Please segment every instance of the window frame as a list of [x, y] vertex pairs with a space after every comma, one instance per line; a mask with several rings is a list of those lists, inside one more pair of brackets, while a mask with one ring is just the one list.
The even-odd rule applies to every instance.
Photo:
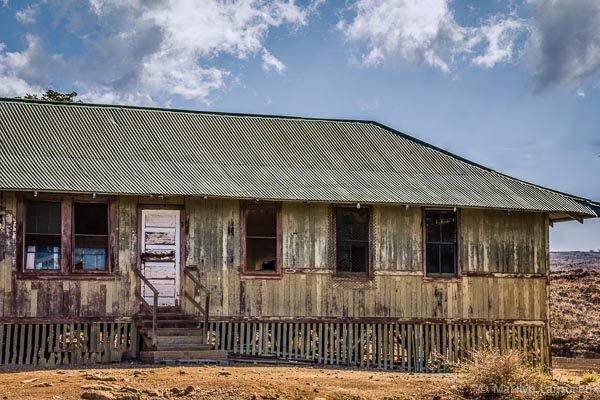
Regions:
[[[240, 277], [248, 279], [282, 279], [282, 223], [281, 202], [265, 201], [254, 202], [248, 201], [240, 201]], [[248, 210], [260, 208], [265, 206], [274, 207], [276, 212], [276, 267], [275, 271], [267, 271], [263, 272], [247, 270], [247, 264], [246, 255], [247, 251], [246, 236], [246, 223]]]
[[365, 209], [368, 210], [368, 267], [366, 273], [354, 273], [345, 271], [343, 272], [338, 271], [337, 266], [337, 209], [342, 208], [352, 208], [357, 209], [356, 205], [342, 204], [334, 204], [331, 209], [332, 211], [332, 243], [331, 248], [333, 259], [333, 278], [336, 280], [371, 280], [374, 278], [373, 267], [374, 248], [373, 239], [373, 208], [369, 205], [361, 205], [361, 209]]
[[[431, 281], [440, 282], [442, 281], [455, 282], [460, 280], [462, 276], [462, 272], [461, 229], [461, 209], [457, 207], [456, 212], [454, 207], [450, 208], [446, 207], [423, 207], [422, 212], [422, 247], [423, 269], [423, 281]], [[441, 273], [428, 274], [427, 271], [427, 211], [453, 211], [456, 215], [456, 270], [453, 275]]]
[[64, 211], [62, 206], [62, 202], [52, 199], [41, 199], [36, 198], [32, 199], [29, 199], [25, 202], [25, 206], [28, 202], [47, 203], [59, 204], [59, 213], [60, 211], [59, 224], [60, 232], [57, 234], [50, 234], [53, 236], [57, 236], [59, 240], [60, 244], [60, 249], [58, 254], [59, 258], [58, 263], [58, 269], [27, 269], [27, 259], [28, 255], [27, 248], [27, 236], [28, 234], [26, 226], [27, 226], [27, 213], [24, 214], [23, 223], [23, 271], [26, 273], [36, 272], [40, 272], [55, 273], [60, 271], [61, 265], [63, 258], [63, 246], [64, 244], [62, 239], [63, 233], [62, 216]]
[[[48, 193], [38, 193], [37, 196], [31, 193], [18, 193], [17, 198], [17, 266], [18, 276], [25, 278], [58, 278], [63, 279], [67, 277], [77, 279], [93, 276], [98, 277], [112, 277], [116, 270], [116, 258], [115, 254], [116, 248], [116, 198], [112, 196], [97, 196], [93, 199], [91, 194], [87, 195], [79, 195]], [[42, 202], [59, 202], [61, 210], [61, 244], [59, 269], [53, 270], [46, 270], [26, 269], [26, 229], [27, 205], [29, 201]], [[74, 266], [75, 256], [74, 248], [75, 242], [74, 223], [74, 203], [99, 203], [107, 205], [108, 230], [107, 247], [106, 270], [77, 270]]]

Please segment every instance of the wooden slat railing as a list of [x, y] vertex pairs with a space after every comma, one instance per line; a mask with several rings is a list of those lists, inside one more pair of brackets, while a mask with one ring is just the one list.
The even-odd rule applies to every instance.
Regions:
[[54, 367], [64, 365], [74, 365], [119, 362], [126, 358], [136, 358], [138, 349], [138, 330], [133, 322], [100, 321], [96, 322], [62, 322], [0, 323], [0, 366], [9, 365], [27, 365], [49, 367]]
[[447, 372], [454, 365], [470, 358], [474, 350], [491, 346], [502, 350], [519, 349], [530, 364], [546, 367], [551, 363], [548, 345], [548, 333], [544, 324], [539, 324], [429, 323], [401, 323], [324, 322], [240, 321], [210, 321], [207, 343], [213, 345], [216, 350], [224, 350], [238, 356], [259, 357], [265, 356], [323, 364], [381, 368], [417, 372]]
[[157, 320], [158, 298], [159, 291], [151, 284], [149, 280], [145, 277], [141, 271], [136, 268], [133, 268], [134, 273], [138, 276], [153, 293], [153, 305], [151, 306], [146, 300], [141, 292], [141, 284], [138, 291], [136, 291], [136, 295], [140, 300], [142, 306], [152, 313], [152, 341], [153, 345], [156, 345], [157, 336], [156, 333]]
[[[184, 290], [184, 295], [193, 306], [198, 310], [199, 316], [203, 318], [203, 335], [205, 339], [207, 337], [207, 333], [209, 317], [210, 299], [210, 291], [200, 282], [199, 275], [199, 269], [195, 266], [189, 266], [184, 269], [184, 276], [190, 279], [194, 285], [194, 292], [190, 293], [186, 290]], [[195, 298], [199, 292], [204, 292], [204, 306], [197, 302]]]

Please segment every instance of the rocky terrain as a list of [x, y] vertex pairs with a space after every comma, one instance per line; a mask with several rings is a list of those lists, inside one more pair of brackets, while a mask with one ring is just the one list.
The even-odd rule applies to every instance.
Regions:
[[392, 373], [383, 371], [281, 366], [231, 366], [227, 367], [177, 366], [158, 367], [138, 364], [122, 364], [111, 367], [38, 371], [27, 371], [22, 368], [11, 373], [0, 373], [0, 386], [4, 399], [92, 399], [119, 400], [166, 399], [309, 399], [317, 400], [328, 399], [380, 399], [395, 400], [416, 398], [426, 400], [461, 399], [453, 394], [456, 389], [456, 374], [437, 374], [434, 381], [431, 374]]
[[[460, 388], [464, 378], [457, 374], [430, 374], [408, 373], [364, 369], [360, 370], [341, 367], [336, 368], [245, 365], [223, 367], [193, 366], [151, 366], [132, 363], [109, 366], [52, 370], [35, 370], [22, 367], [3, 370], [0, 374], [0, 385], [3, 399], [88, 399], [121, 400], [184, 399], [228, 399], [267, 400], [299, 399], [322, 400], [328, 399], [345, 400], [365, 400], [370, 399], [395, 400], [466, 400]], [[600, 383], [583, 383], [581, 371], [555, 370], [554, 375], [554, 388], [569, 389], [568, 395], [556, 397], [543, 397], [549, 400], [596, 400], [600, 395]]]
[[554, 355], [570, 357], [587, 357], [600, 358], [600, 252], [562, 252], [558, 253], [551, 253], [551, 300], [551, 318], [552, 346]]

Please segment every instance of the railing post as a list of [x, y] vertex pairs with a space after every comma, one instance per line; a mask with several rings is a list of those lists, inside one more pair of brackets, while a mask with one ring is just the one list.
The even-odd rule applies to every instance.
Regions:
[[205, 299], [204, 317], [204, 321], [203, 330], [204, 340], [208, 340], [208, 326], [209, 316], [210, 298], [210, 294], [206, 292]]
[[157, 318], [158, 298], [158, 293], [155, 292], [153, 295], [153, 304], [152, 317], [153, 319], [152, 324], [153, 344], [156, 345], [157, 339], [156, 332]]
[[[184, 289], [186, 295], [194, 306], [197, 308], [199, 317], [202, 312], [203, 322], [203, 330], [202, 330], [205, 340], [209, 339], [208, 338], [208, 324], [209, 318], [210, 296], [210, 292], [200, 281], [200, 273], [197, 267], [188, 266], [184, 271], [184, 276], [188, 277], [194, 284], [195, 289], [192, 295]], [[203, 292], [205, 296], [204, 307], [195, 300], [195, 296], [200, 292]], [[195, 270], [195, 274], [191, 273]]]

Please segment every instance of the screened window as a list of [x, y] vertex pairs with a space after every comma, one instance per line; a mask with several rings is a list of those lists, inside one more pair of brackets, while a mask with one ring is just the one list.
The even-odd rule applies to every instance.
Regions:
[[277, 205], [255, 204], [254, 205], [246, 204], [243, 209], [243, 247], [244, 251], [243, 258], [243, 271], [249, 274], [279, 274], [278, 227], [279, 209]]
[[74, 245], [74, 269], [88, 271], [103, 271], [107, 270], [108, 237], [109, 233], [108, 229], [108, 208], [107, 204], [99, 203], [74, 203], [73, 209]]
[[25, 227], [25, 270], [60, 270], [61, 239], [61, 206], [60, 202], [48, 202], [32, 201], [27, 203], [27, 213]]
[[426, 267], [426, 275], [434, 277], [455, 277], [458, 273], [457, 217], [457, 212], [449, 210], [426, 210], [425, 213]]
[[370, 265], [370, 209], [364, 208], [337, 207], [335, 210], [335, 238], [336, 260], [336, 275], [369, 275]]
[[114, 250], [110, 239], [115, 215], [115, 199], [107, 196], [98, 196], [93, 200], [84, 195], [73, 196], [45, 193], [34, 195], [20, 194], [17, 205], [19, 241], [17, 252], [20, 272], [33, 276], [37, 274], [62, 276], [66, 274], [81, 275], [87, 273], [106, 273], [112, 270], [110, 253]]

